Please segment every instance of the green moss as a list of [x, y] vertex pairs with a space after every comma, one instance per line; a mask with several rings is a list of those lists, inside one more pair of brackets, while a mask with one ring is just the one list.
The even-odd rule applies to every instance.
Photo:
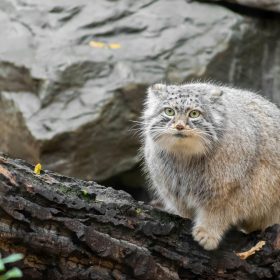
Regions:
[[86, 197], [88, 197], [88, 191], [86, 189], [82, 189], [81, 191], [83, 196]]

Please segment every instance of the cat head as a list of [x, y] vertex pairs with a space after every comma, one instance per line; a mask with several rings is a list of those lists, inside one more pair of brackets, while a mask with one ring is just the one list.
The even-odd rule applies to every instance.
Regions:
[[211, 84], [195, 83], [177, 86], [173, 85], [155, 84], [148, 89], [148, 93], [145, 104], [144, 117], [144, 133], [162, 149], [175, 153], [193, 155], [205, 155], [210, 151], [219, 140], [224, 120], [224, 109], [222, 100], [223, 94], [223, 90], [217, 86]]

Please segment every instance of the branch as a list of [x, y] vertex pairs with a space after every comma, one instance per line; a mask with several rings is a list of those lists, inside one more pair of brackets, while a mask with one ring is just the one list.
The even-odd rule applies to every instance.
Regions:
[[[158, 210], [135, 200], [127, 193], [98, 185], [95, 182], [66, 177], [49, 171], [43, 171], [37, 176], [33, 171], [34, 167], [21, 160], [16, 161], [0, 154], [0, 250], [4, 255], [13, 252], [19, 252], [25, 255], [25, 259], [17, 264], [23, 271], [25, 279], [165, 279], [262, 279], [266, 277], [276, 277], [280, 270], [280, 226], [276, 225], [263, 233], [257, 233], [246, 236], [237, 232], [232, 232], [227, 235], [219, 250], [212, 252], [204, 251], [191, 237], [191, 221]], [[261, 240], [267, 241], [265, 246], [246, 260], [242, 260], [234, 253], [248, 250]]]

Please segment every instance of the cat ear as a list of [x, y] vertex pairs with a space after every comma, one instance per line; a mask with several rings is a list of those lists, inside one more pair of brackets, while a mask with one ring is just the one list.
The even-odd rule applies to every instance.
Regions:
[[165, 84], [161, 84], [157, 83], [159, 84], [155, 84], [150, 87], [149, 87], [148, 91], [149, 97], [159, 99], [165, 99], [167, 95], [167, 86]]
[[210, 96], [210, 101], [214, 102], [222, 96], [223, 92], [220, 88], [214, 88], [212, 89], [211, 89], [209, 94]]

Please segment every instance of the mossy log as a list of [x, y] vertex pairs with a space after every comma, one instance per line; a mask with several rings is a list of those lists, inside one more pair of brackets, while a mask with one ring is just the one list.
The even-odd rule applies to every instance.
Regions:
[[[34, 167], [21, 160], [14, 160], [0, 154], [0, 251], [4, 256], [14, 252], [21, 252], [26, 257], [15, 265], [22, 269], [25, 279], [103, 279], [155, 279], [185, 279], [280, 279], [280, 226], [276, 225], [263, 232], [246, 235], [233, 230], [227, 234], [219, 249], [212, 252], [204, 251], [191, 237], [191, 221], [167, 213], [135, 200], [127, 193], [99, 185], [95, 182], [66, 177], [49, 171], [42, 171], [40, 175], [34, 173]], [[267, 242], [258, 252], [242, 261], [235, 253], [248, 250], [261, 240]]]

